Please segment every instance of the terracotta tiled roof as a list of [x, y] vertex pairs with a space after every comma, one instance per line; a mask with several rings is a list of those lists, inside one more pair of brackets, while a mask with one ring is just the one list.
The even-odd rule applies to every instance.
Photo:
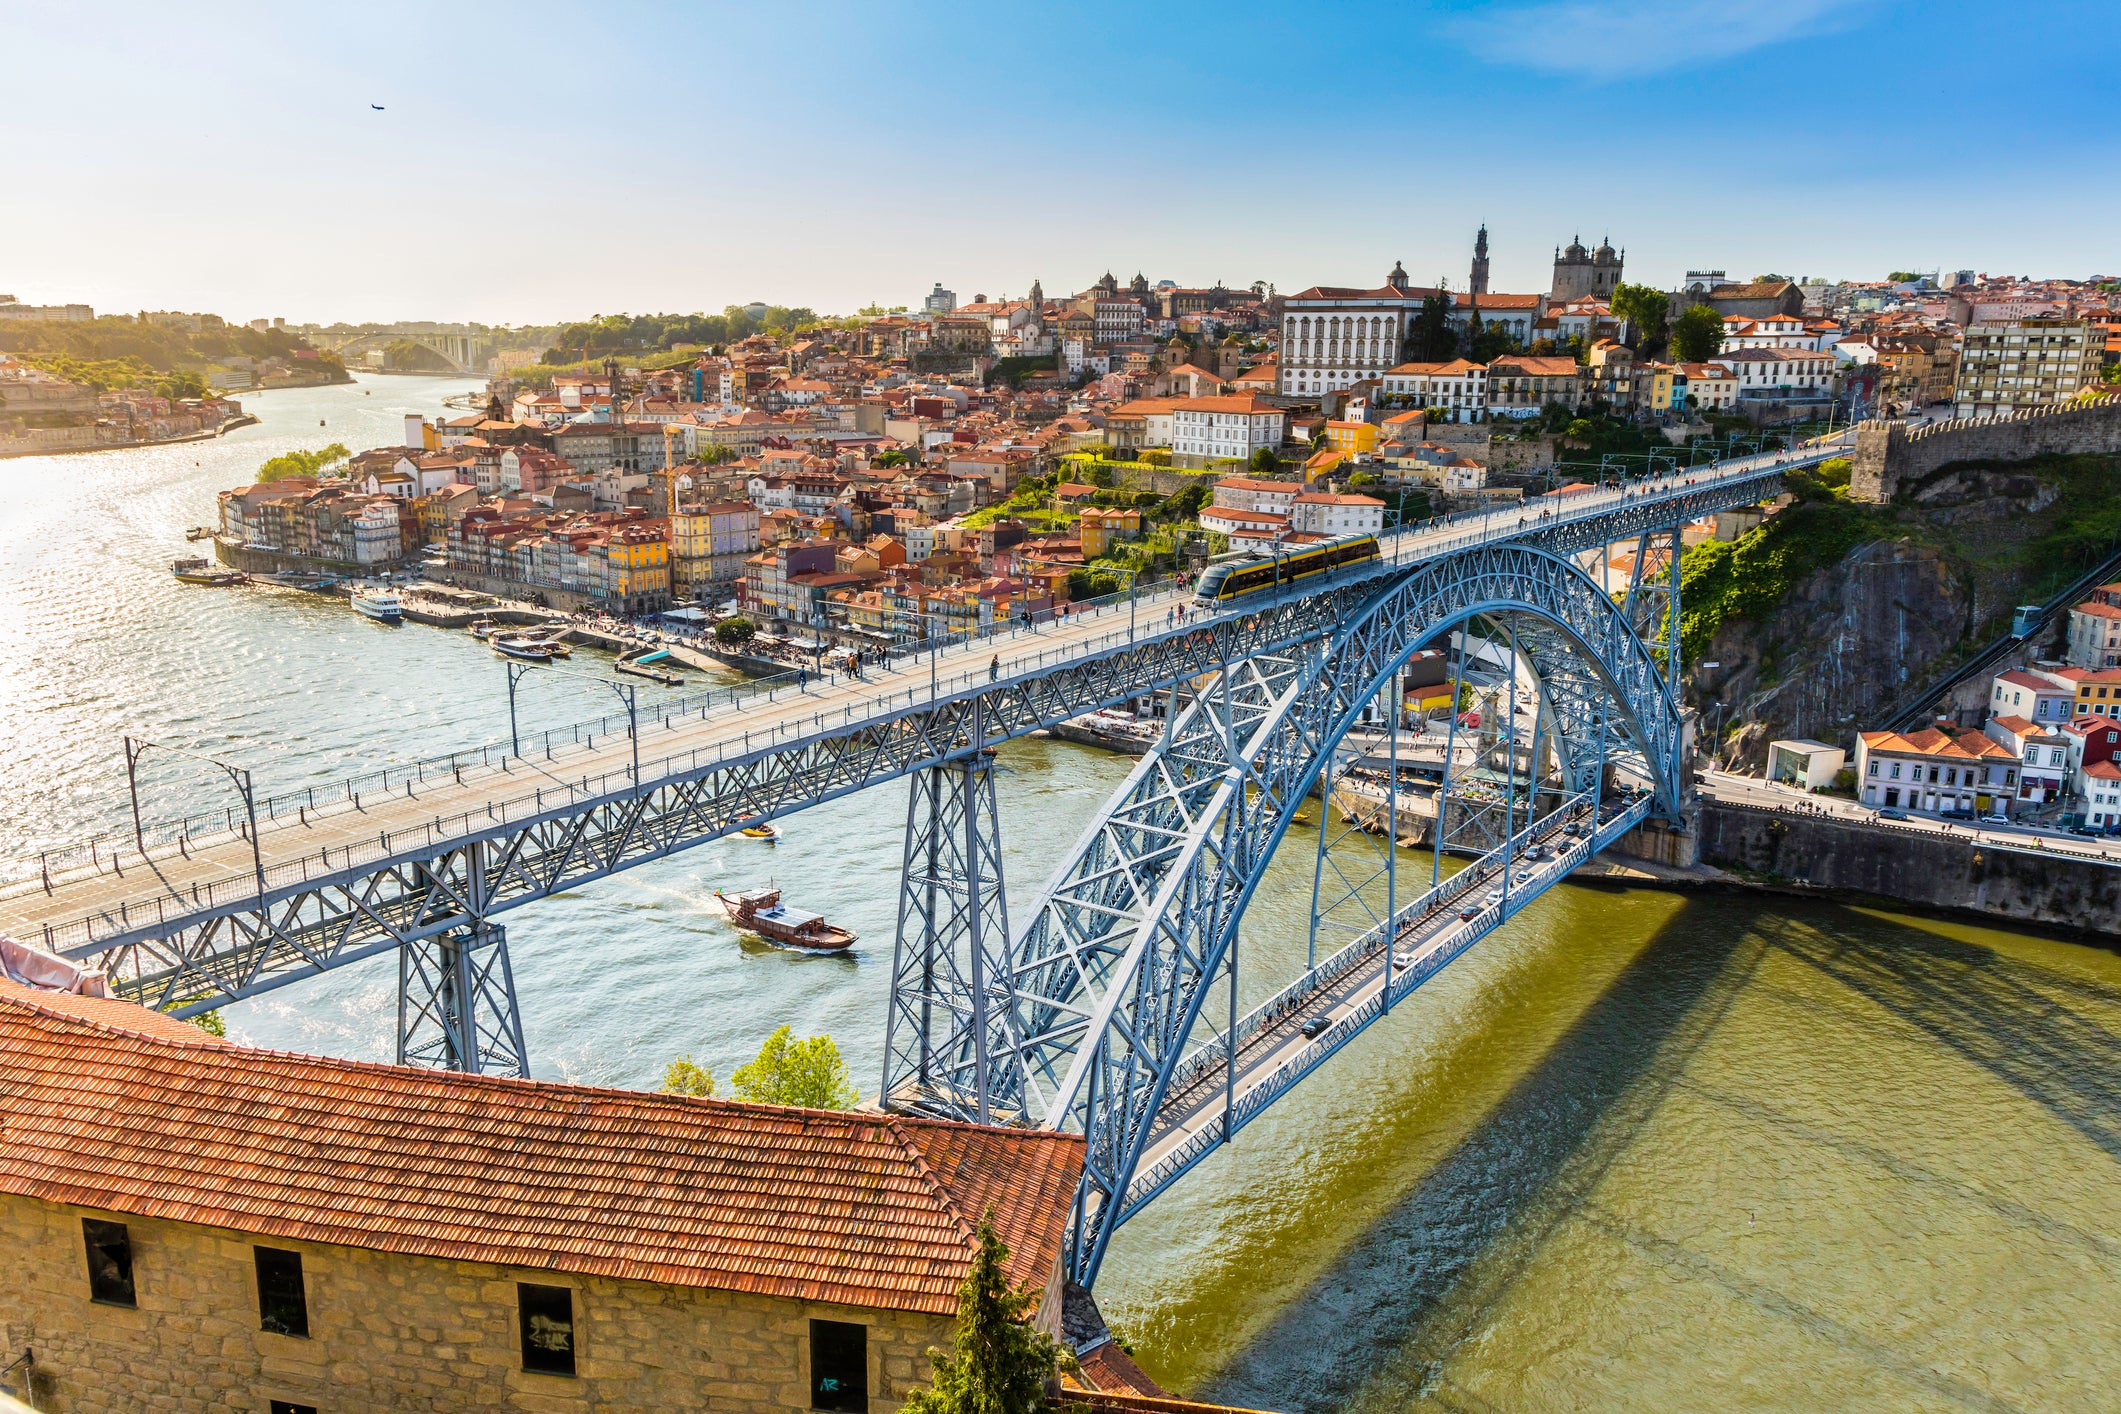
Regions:
[[269, 1052], [186, 1036], [132, 1016], [88, 1016], [78, 996], [57, 1003], [13, 987], [0, 996], [0, 1192], [136, 1215], [350, 1247], [938, 1314], [953, 1313], [979, 1217], [991, 1208], [1016, 1281], [1042, 1286], [1058, 1252], [1083, 1153], [1077, 1137], [848, 1112], [814, 1111], [453, 1073]]

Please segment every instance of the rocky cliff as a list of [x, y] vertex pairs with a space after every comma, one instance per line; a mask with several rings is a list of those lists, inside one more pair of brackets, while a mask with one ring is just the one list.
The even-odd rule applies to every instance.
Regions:
[[[2044, 598], [2097, 558], [2118, 508], [2113, 488], [2121, 465], [2107, 457], [2067, 457], [2020, 464], [1958, 464], [1930, 473], [1889, 507], [1856, 507], [1820, 485], [1798, 487], [1798, 500], [1731, 547], [1701, 547], [1687, 554], [1682, 585], [1689, 661], [1694, 667], [1686, 692], [1729, 762], [1758, 766], [1769, 740], [1792, 735], [1847, 745], [1889, 703], [2003, 632], [2015, 605]], [[2060, 625], [2033, 648], [2059, 652]]]

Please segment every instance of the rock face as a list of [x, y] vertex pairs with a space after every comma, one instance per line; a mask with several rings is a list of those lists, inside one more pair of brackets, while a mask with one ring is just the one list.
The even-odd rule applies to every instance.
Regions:
[[[2049, 528], [2040, 513], [2056, 498], [2054, 488], [2035, 475], [1960, 465], [1932, 474], [1897, 511], [1902, 537], [1865, 544], [1799, 583], [1768, 616], [1725, 623], [1702, 658], [1720, 666], [1691, 672], [1686, 696], [1711, 732], [1722, 728], [1724, 762], [1754, 768], [1764, 760], [1767, 741], [1785, 737], [1807, 737], [1852, 746], [1854, 731], [1870, 728], [1879, 712], [1910, 688], [1935, 677], [1954, 655], [1992, 640], [2027, 593], [2031, 575], [2017, 552]], [[1986, 693], [1986, 681], [1968, 686], [1977, 700]]]

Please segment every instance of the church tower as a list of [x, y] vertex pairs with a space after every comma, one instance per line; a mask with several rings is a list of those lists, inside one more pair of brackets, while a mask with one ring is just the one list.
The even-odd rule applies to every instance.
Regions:
[[1385, 282], [1388, 287], [1399, 289], [1406, 289], [1409, 285], [1410, 279], [1401, 262], [1395, 261], [1393, 268], [1388, 274]]
[[1042, 288], [1038, 280], [1035, 276], [1027, 297], [1033, 317], [1036, 318], [1042, 310], [1044, 301]]
[[1479, 228], [1475, 242], [1469, 282], [1469, 292], [1475, 296], [1489, 293], [1489, 269], [1488, 236], [1484, 223]]

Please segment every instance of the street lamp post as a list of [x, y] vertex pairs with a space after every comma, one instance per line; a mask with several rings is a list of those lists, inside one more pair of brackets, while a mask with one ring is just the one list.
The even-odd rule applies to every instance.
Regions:
[[147, 750], [156, 749], [210, 764], [225, 773], [238, 790], [245, 802], [248, 834], [253, 849], [254, 871], [261, 905], [266, 889], [255, 807], [255, 798], [251, 773], [245, 768], [187, 749], [145, 739], [126, 736], [123, 740], [136, 844], [144, 857], [146, 850], [137, 784], [137, 762]]
[[631, 745], [633, 794], [638, 799], [641, 787], [641, 779], [638, 734], [637, 689], [636, 684], [604, 679], [593, 675], [543, 664], [534, 664], [503, 660], [508, 676], [512, 753], [521, 756], [516, 711], [516, 687], [522, 675], [535, 666], [544, 667], [551, 673], [595, 683], [614, 691], [627, 710]]

